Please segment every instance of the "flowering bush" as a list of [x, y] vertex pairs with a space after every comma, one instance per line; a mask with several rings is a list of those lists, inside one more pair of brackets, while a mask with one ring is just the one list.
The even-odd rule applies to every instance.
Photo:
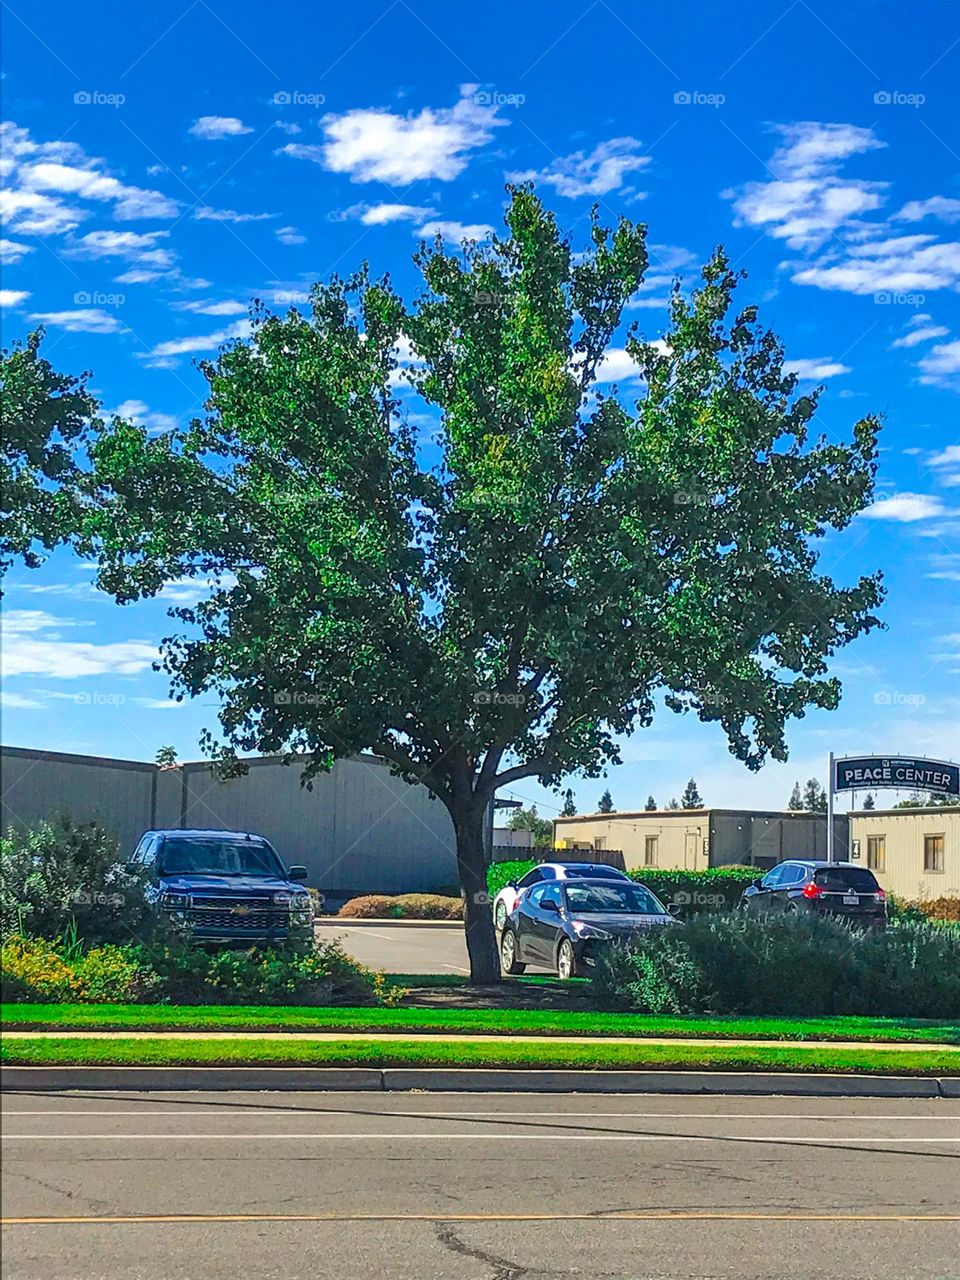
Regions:
[[5, 1001], [118, 1003], [144, 1000], [155, 997], [158, 977], [142, 961], [133, 948], [105, 945], [85, 952], [76, 944], [19, 936], [5, 941], [0, 952], [0, 972], [2, 976], [2, 997]]
[[463, 916], [463, 904], [461, 898], [425, 893], [410, 893], [399, 895], [365, 895], [349, 900], [340, 908], [338, 915], [342, 917], [363, 918], [390, 918], [461, 920]]

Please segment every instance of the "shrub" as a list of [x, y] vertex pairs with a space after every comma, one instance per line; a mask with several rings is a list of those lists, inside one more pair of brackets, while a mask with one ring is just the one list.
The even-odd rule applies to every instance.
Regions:
[[27, 830], [12, 831], [0, 844], [0, 927], [4, 938], [23, 932], [46, 938], [59, 937], [72, 927], [86, 942], [124, 942], [141, 936], [150, 918], [144, 895], [146, 873], [132, 874], [125, 870], [116, 838], [96, 822], [76, 823], [64, 816]]
[[536, 865], [540, 859], [520, 859], [501, 862], [494, 862], [488, 867], [487, 874], [488, 893], [492, 899], [508, 882], [518, 880]]
[[310, 952], [265, 949], [206, 951], [200, 948], [102, 945], [85, 952], [78, 945], [17, 936], [2, 944], [2, 999], [20, 1002], [103, 1002], [114, 1003], [167, 1001], [182, 1004], [392, 1004], [403, 991], [347, 956], [336, 943], [317, 944]]
[[359, 918], [397, 918], [458, 920], [463, 918], [463, 906], [461, 898], [421, 893], [412, 893], [392, 896], [384, 895], [366, 895], [349, 900], [340, 908], [338, 915], [342, 917]]
[[944, 896], [934, 899], [910, 900], [891, 895], [888, 899], [888, 907], [891, 918], [899, 920], [908, 920], [921, 923], [928, 920], [946, 923], [960, 923], [960, 897], [952, 896]]
[[733, 910], [737, 907], [744, 889], [763, 873], [757, 868], [733, 865], [689, 872], [681, 869], [641, 868], [629, 871], [631, 878], [646, 885], [667, 905], [677, 905], [680, 915], [686, 917], [704, 912]]
[[944, 1018], [960, 1017], [960, 933], [933, 925], [907, 922], [884, 931], [857, 932], [842, 921], [803, 914], [762, 919], [740, 913], [702, 914], [680, 928], [659, 930], [602, 954], [593, 981], [599, 1001], [607, 1006], [644, 1012], [743, 1014], [794, 1016], [851, 1015]]
[[20, 935], [4, 941], [0, 955], [0, 971], [2, 975], [2, 999], [12, 1001], [67, 1003], [74, 1002], [115, 1003], [143, 1001], [156, 996], [157, 976], [137, 953], [135, 948], [106, 945], [84, 952], [78, 946]]

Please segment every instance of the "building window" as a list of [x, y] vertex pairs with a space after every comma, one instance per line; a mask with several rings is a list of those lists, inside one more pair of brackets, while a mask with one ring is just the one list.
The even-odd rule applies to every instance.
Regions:
[[648, 835], [645, 837], [644, 850], [644, 866], [657, 866], [657, 854], [658, 836], [654, 835]]
[[596, 851], [601, 851], [606, 849], [606, 837], [594, 837], [593, 846]]
[[885, 868], [885, 836], [881, 835], [867, 836], [867, 865], [871, 870], [883, 872]]
[[945, 870], [944, 861], [945, 838], [943, 834], [925, 834], [924, 839], [924, 851], [923, 866], [924, 872], [933, 873], [941, 873]]

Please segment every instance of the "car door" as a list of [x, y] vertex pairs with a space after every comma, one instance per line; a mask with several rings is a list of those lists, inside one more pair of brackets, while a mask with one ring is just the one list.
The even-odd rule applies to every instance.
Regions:
[[782, 864], [774, 868], [762, 879], [752, 904], [755, 909], [764, 913], [778, 910], [780, 905], [777, 900], [776, 891], [783, 874], [784, 868]]
[[540, 900], [548, 885], [540, 883], [523, 892], [515, 910], [516, 918], [517, 958], [522, 963], [541, 963], [538, 957], [536, 931]]
[[552, 969], [555, 965], [557, 941], [561, 930], [562, 889], [559, 883], [546, 883], [538, 898], [535, 914], [531, 922], [531, 944], [536, 953], [536, 959], [531, 958], [532, 962]]

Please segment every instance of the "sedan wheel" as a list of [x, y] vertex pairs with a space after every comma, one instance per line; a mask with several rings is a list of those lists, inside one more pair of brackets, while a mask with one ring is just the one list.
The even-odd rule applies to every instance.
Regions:
[[514, 975], [521, 974], [526, 970], [526, 965], [517, 959], [518, 952], [516, 935], [510, 929], [503, 933], [500, 946], [501, 969], [504, 975]]
[[568, 980], [578, 975], [578, 966], [573, 947], [569, 940], [565, 939], [561, 942], [558, 952], [557, 964], [559, 977], [563, 980]]
[[501, 900], [497, 902], [495, 910], [495, 926], [498, 931], [502, 932], [506, 923], [507, 913], [505, 902]]

